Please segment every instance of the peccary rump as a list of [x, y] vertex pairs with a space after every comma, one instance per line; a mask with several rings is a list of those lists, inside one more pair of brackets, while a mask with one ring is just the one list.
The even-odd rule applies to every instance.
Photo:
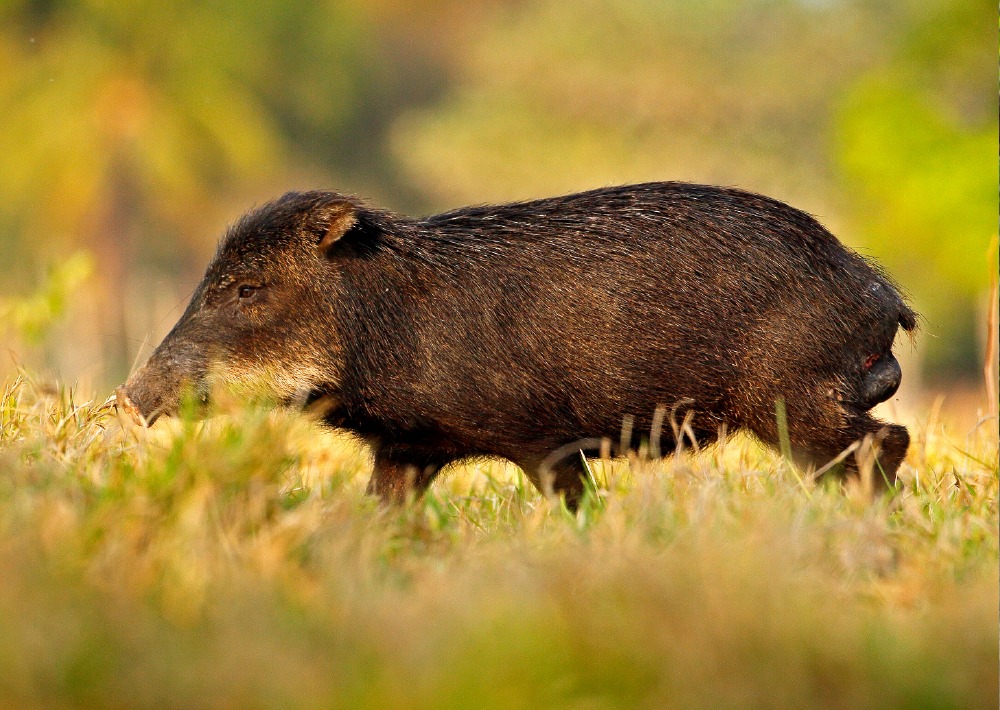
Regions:
[[[248, 214], [230, 229], [181, 319], [145, 364], [117, 391], [118, 403], [147, 423], [174, 411], [184, 386], [207, 397], [215, 380], [289, 402], [324, 402], [326, 422], [364, 437], [375, 453], [370, 490], [390, 499], [424, 489], [445, 464], [468, 457], [499, 456], [519, 464], [538, 487], [551, 487], [573, 504], [582, 492], [580, 452], [595, 454], [603, 441], [633, 447], [652, 437], [663, 451], [673, 451], [678, 433], [704, 446], [723, 429], [747, 429], [770, 445], [779, 441], [776, 407], [782, 402], [793, 455], [807, 465], [822, 466], [869, 434], [878, 443], [877, 474], [892, 480], [909, 444], [906, 428], [881, 422], [866, 412], [895, 393], [901, 372], [891, 350], [899, 326], [912, 331], [917, 318], [882, 271], [846, 247], [809, 215], [769, 198], [734, 189], [679, 183], [648, 183], [506, 205], [470, 207], [422, 219], [394, 215], [332, 191], [293, 192]], [[853, 455], [843, 465], [856, 471]]]

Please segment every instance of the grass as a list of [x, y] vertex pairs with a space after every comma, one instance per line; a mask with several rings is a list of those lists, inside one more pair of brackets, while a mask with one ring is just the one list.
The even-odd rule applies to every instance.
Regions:
[[386, 510], [363, 493], [369, 465], [364, 450], [291, 413], [232, 408], [211, 420], [171, 419], [146, 432], [124, 424], [110, 411], [66, 389], [48, 391], [21, 376], [3, 384], [0, 417], [0, 707], [197, 707], [504, 708], [704, 707], [957, 708], [996, 707], [998, 694], [998, 485], [996, 421], [954, 436], [932, 420], [909, 422], [914, 440], [898, 491], [874, 499], [862, 483], [813, 482], [744, 438], [662, 461], [591, 462], [598, 489], [575, 516], [535, 492], [516, 469], [487, 461], [447, 472], [423, 500]]

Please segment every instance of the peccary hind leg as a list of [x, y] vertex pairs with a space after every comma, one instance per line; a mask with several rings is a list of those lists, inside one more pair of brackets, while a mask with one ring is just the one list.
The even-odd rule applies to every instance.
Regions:
[[[883, 489], [895, 483], [897, 470], [905, 457], [910, 439], [905, 427], [880, 421], [866, 412], [846, 411], [838, 404], [817, 398], [789, 402], [787, 412], [788, 433], [793, 456], [800, 465], [822, 469], [853, 445], [870, 437], [874, 447], [873, 480], [875, 486]], [[758, 438], [776, 448], [781, 445], [776, 419], [757, 417], [751, 422], [743, 422]], [[846, 456], [840, 465], [832, 467], [832, 472], [856, 476], [859, 471], [858, 454], [865, 455], [859, 446], [856, 451]]]
[[[873, 482], [876, 488], [884, 489], [895, 484], [897, 470], [905, 457], [910, 441], [908, 432], [905, 427], [880, 421], [866, 413], [849, 415], [843, 426], [820, 433], [810, 431], [806, 438], [796, 437], [796, 427], [790, 426], [793, 452], [798, 462], [818, 468], [825, 466], [854, 444], [862, 442], [869, 436], [874, 447]], [[839, 468], [844, 474], [855, 475], [859, 474], [859, 460], [865, 455], [860, 446], [854, 453], [847, 456]]]
[[419, 497], [427, 488], [443, 467], [450, 463], [450, 459], [431, 456], [417, 452], [387, 448], [376, 448], [373, 471], [367, 487], [367, 493], [378, 495], [383, 501], [399, 503], [404, 502], [411, 491]]
[[595, 456], [601, 455], [604, 440], [596, 438], [588, 438], [572, 442], [555, 448], [543, 459], [519, 460], [517, 462], [536, 488], [545, 495], [554, 495], [562, 497], [568, 510], [575, 513], [586, 491], [589, 474], [584, 463], [584, 455]]
[[536, 489], [544, 495], [562, 496], [568, 509], [575, 512], [585, 491], [584, 477], [586, 474], [577, 451], [574, 455], [554, 461], [521, 460], [515, 461]]
[[562, 496], [569, 511], [576, 512], [585, 491], [585, 480], [587, 475], [578, 451], [575, 456], [569, 457], [543, 470], [536, 468], [528, 474], [535, 486], [544, 494], [553, 493], [557, 496]]
[[[897, 471], [906, 455], [909, 446], [910, 438], [906, 427], [894, 424], [887, 424], [865, 413], [853, 415], [848, 419], [847, 426], [842, 430], [831, 432], [828, 439], [809, 443], [812, 448], [807, 453], [811, 463], [820, 466], [830, 461], [855, 442], [861, 442], [870, 435], [874, 448], [875, 458], [873, 462], [873, 481], [875, 486], [882, 489], [895, 484]], [[857, 475], [859, 469], [859, 461], [864, 452], [860, 449], [856, 453], [847, 457], [843, 464], [845, 473]]]

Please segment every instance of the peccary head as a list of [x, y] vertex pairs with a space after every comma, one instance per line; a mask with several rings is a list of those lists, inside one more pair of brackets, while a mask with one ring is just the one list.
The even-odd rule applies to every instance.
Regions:
[[175, 413], [185, 390], [204, 401], [218, 383], [243, 393], [286, 402], [302, 397], [319, 386], [337, 381], [339, 337], [331, 306], [338, 294], [338, 280], [329, 255], [336, 242], [357, 224], [358, 205], [348, 198], [329, 192], [291, 193], [249, 214], [229, 229], [180, 320], [139, 370], [116, 390], [117, 404], [138, 420], [150, 425], [159, 415]]

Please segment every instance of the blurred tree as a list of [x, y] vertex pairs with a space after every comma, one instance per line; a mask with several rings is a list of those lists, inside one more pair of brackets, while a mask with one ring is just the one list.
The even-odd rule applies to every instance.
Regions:
[[93, 266], [89, 255], [84, 252], [74, 252], [49, 269], [44, 282], [30, 296], [18, 298], [0, 298], [0, 328], [11, 327], [19, 338], [32, 345], [40, 345], [55, 323], [65, 316], [68, 303], [77, 289], [91, 274]]
[[854, 217], [874, 251], [911, 290], [926, 318], [927, 337], [922, 338], [925, 369], [931, 376], [978, 375], [981, 367], [979, 340], [986, 331], [978, 315], [977, 301], [985, 299], [991, 270], [995, 272], [997, 263], [986, 263], [989, 245], [996, 232], [998, 208], [998, 110], [996, 84], [997, 16], [995, 3], [984, 0], [922, 0], [906, 4], [906, 25], [892, 59], [862, 76], [847, 94], [837, 118], [837, 146]]
[[881, 46], [868, 9], [855, 3], [740, 0], [709, 0], [697, 3], [655, 0], [584, 0], [572, 3], [545, 1], [513, 4], [483, 27], [477, 41], [467, 42], [455, 57], [457, 82], [437, 105], [404, 115], [395, 128], [392, 144], [403, 166], [438, 205], [533, 196], [610, 183], [658, 179], [681, 179], [741, 185], [776, 195], [823, 212], [829, 168], [824, 130], [834, 95], [864, 66], [875, 60], [871, 48]]
[[220, 195], [258, 191], [289, 165], [294, 147], [287, 138], [288, 127], [329, 129], [345, 123], [356, 108], [362, 71], [368, 52], [363, 25], [347, 6], [313, 0], [295, 3], [228, 0], [158, 2], [83, 0], [12, 0], [0, 9], [0, 149], [5, 165], [0, 174], [0, 223], [21, 234], [30, 251], [52, 253], [81, 242], [95, 252], [107, 307], [113, 372], [127, 366], [124, 301], [131, 296], [126, 283], [141, 244], [143, 259], [174, 264], [203, 243], [205, 223], [216, 217]]

